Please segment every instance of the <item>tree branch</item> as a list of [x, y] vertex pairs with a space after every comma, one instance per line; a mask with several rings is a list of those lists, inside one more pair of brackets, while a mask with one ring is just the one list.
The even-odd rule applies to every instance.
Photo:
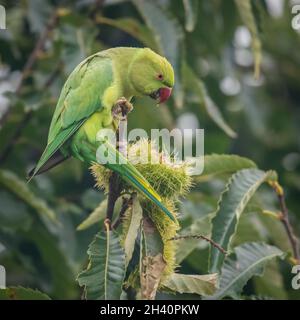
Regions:
[[278, 198], [281, 211], [279, 215], [279, 219], [282, 223], [285, 229], [291, 245], [293, 254], [293, 262], [297, 264], [300, 264], [300, 252], [299, 241], [294, 232], [289, 220], [288, 209], [286, 205], [284, 193], [284, 191], [280, 184], [276, 181], [269, 181], [270, 186], [272, 187], [276, 194]]
[[218, 249], [219, 251], [225, 255], [227, 255], [227, 251], [217, 243], [211, 239], [205, 236], [201, 235], [182, 235], [184, 236], [179, 236], [169, 239], [169, 241], [174, 240], [191, 239], [202, 239], [208, 242], [214, 247]]
[[[114, 117], [120, 120], [118, 128], [116, 132], [117, 148], [120, 152], [126, 156], [127, 145], [125, 139], [124, 130], [127, 130], [127, 114], [131, 111], [132, 107], [129, 103], [125, 98], [120, 98], [122, 99], [118, 100], [112, 111]], [[119, 197], [122, 190], [120, 178], [117, 172], [112, 172], [109, 182], [108, 207], [107, 205], [106, 219], [109, 221], [112, 221], [113, 214], [116, 201]]]

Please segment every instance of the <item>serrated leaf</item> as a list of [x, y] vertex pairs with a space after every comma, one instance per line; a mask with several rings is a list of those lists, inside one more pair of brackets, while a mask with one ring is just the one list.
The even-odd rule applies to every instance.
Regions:
[[208, 115], [218, 126], [221, 129], [231, 138], [236, 138], [237, 136], [236, 132], [228, 125], [220, 111], [218, 107], [211, 98], [208, 93], [204, 83], [201, 79], [197, 77], [193, 70], [186, 64], [183, 64], [183, 72], [185, 85], [188, 89], [193, 91], [197, 96], [200, 102], [200, 105], [204, 107]]
[[[226, 250], [230, 249], [230, 245], [233, 237], [236, 231], [238, 221], [248, 202], [261, 184], [268, 180], [274, 179], [274, 171], [269, 171], [265, 172], [258, 169], [244, 169], [239, 171], [232, 176], [227, 184], [225, 189], [220, 198], [217, 211], [215, 216], [212, 220], [212, 234], [211, 238], [223, 248]], [[225, 256], [217, 249], [211, 246], [210, 251], [210, 272], [218, 272], [221, 268]]]
[[190, 275], [174, 273], [168, 277], [163, 283], [163, 287], [175, 292], [184, 293], [197, 294], [203, 296], [208, 295], [212, 295], [216, 290], [216, 285], [218, 277], [218, 274], [198, 275]]
[[102, 201], [92, 212], [77, 228], [78, 231], [80, 231], [84, 230], [97, 223], [99, 223], [105, 218], [107, 205], [107, 199], [106, 199]]
[[122, 243], [124, 247], [126, 260], [126, 265], [128, 265], [132, 257], [134, 249], [135, 243], [141, 223], [143, 212], [140, 204], [137, 197], [134, 197], [133, 200], [132, 206], [129, 208], [125, 214], [125, 216], [127, 220], [123, 225], [128, 225], [126, 232], [122, 240]]
[[251, 242], [253, 243], [247, 243], [235, 248], [236, 259], [231, 256], [226, 259], [222, 268], [220, 283], [220, 289], [212, 296], [208, 298], [213, 299], [220, 299], [227, 296], [237, 298], [245, 285], [254, 275], [262, 275], [265, 267], [266, 263], [276, 257], [280, 257], [283, 258], [285, 254], [281, 250], [276, 247], [261, 243]]
[[259, 37], [258, 30], [256, 24], [255, 18], [253, 13], [252, 8], [251, 0], [235, 0], [236, 4], [242, 20], [243, 22], [249, 30], [251, 34], [252, 40], [251, 44], [254, 57], [254, 74], [255, 78], [258, 78], [260, 73], [260, 68], [262, 56], [261, 42]]
[[192, 32], [195, 28], [195, 26], [197, 22], [198, 7], [199, 1], [197, 0], [183, 0], [183, 4], [185, 12], [185, 28], [188, 32]]
[[49, 296], [44, 293], [40, 292], [40, 291], [29, 288], [19, 287], [11, 287], [4, 289], [0, 289], [0, 300], [51, 300]]
[[195, 176], [197, 182], [201, 181], [205, 181], [210, 179], [217, 175], [230, 174], [243, 169], [250, 168], [255, 168], [256, 164], [251, 160], [247, 158], [236, 155], [218, 154], [213, 154], [209, 155], [204, 155], [204, 169], [201, 175], [194, 175], [192, 168], [188, 170], [189, 175]]
[[183, 42], [184, 34], [179, 22], [172, 15], [168, 10], [168, 12], [153, 1], [139, 0], [134, 0], [132, 1], [145, 21], [150, 30], [152, 30], [156, 41], [161, 53], [170, 61], [174, 69], [176, 81], [174, 88], [175, 105], [180, 108], [183, 107], [184, 93], [181, 81], [182, 77]]
[[30, 189], [28, 185], [12, 172], [7, 170], [0, 170], [0, 183], [8, 190], [16, 195], [20, 199], [28, 205], [34, 209], [42, 216], [47, 216], [51, 220], [56, 223], [58, 223], [55, 212], [49, 208], [45, 201], [35, 195]]
[[125, 254], [123, 248], [121, 247], [118, 235], [113, 231], [106, 232], [102, 231], [96, 235], [95, 240], [89, 245], [88, 253], [90, 262], [88, 268], [80, 273], [77, 278], [79, 285], [85, 287], [85, 294], [87, 299], [98, 300], [105, 300], [120, 299], [123, 281], [125, 274]]

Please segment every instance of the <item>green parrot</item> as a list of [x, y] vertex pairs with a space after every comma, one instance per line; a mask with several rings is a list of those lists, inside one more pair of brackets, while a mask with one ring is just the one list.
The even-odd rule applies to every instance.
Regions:
[[[167, 59], [157, 54], [149, 48], [140, 48], [118, 47], [99, 52], [87, 58], [74, 69], [63, 86], [50, 126], [47, 145], [35, 168], [29, 174], [29, 180], [35, 176], [50, 169], [71, 156], [90, 164], [97, 162], [96, 152], [101, 142], [97, 140], [97, 134], [100, 129], [112, 129], [116, 131], [118, 127], [118, 121], [114, 116], [114, 109], [121, 97], [125, 97], [130, 108], [130, 102], [133, 97], [142, 96], [149, 96], [159, 103], [166, 101], [170, 97], [174, 81], [174, 71]], [[121, 155], [116, 148], [110, 145], [108, 149], [109, 156], [123, 157], [123, 164], [105, 164], [106, 167], [119, 174], [120, 177], [154, 203], [174, 221], [173, 216], [162, 203], [160, 197], [138, 170]]]

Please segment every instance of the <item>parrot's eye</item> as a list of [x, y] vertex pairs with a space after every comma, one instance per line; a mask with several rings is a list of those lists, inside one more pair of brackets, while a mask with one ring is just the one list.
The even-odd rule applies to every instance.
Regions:
[[157, 76], [158, 80], [163, 80], [163, 74], [158, 74]]

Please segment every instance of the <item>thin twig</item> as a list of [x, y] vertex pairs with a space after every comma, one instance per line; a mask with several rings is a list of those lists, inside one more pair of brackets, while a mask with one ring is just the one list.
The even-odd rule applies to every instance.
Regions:
[[269, 181], [270, 186], [272, 187], [276, 194], [278, 198], [281, 211], [279, 215], [279, 219], [282, 223], [285, 229], [291, 245], [293, 253], [293, 258], [294, 262], [299, 264], [300, 262], [300, 252], [299, 241], [294, 232], [289, 220], [288, 209], [286, 205], [285, 197], [283, 188], [281, 186], [277, 181]]
[[211, 239], [205, 236], [201, 235], [182, 235], [184, 236], [179, 236], [169, 239], [169, 241], [174, 240], [191, 239], [202, 239], [208, 242], [214, 247], [218, 249], [219, 251], [225, 255], [227, 255], [227, 251], [223, 248], [217, 243]]

